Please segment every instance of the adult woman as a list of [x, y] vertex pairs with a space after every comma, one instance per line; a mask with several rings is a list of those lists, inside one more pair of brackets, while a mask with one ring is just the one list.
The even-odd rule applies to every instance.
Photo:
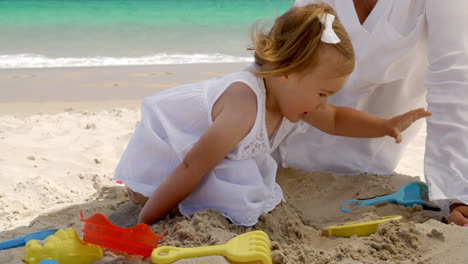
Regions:
[[[382, 117], [386, 118], [413, 108], [426, 106], [434, 115], [427, 119], [427, 131], [425, 161], [425, 177], [430, 189], [430, 198], [440, 206], [449, 216], [449, 221], [461, 225], [468, 223], [468, 165], [466, 154], [468, 147], [468, 141], [464, 139], [468, 132], [468, 104], [465, 100], [468, 95], [468, 49], [466, 45], [468, 38], [468, 1], [462, 0], [447, 1], [429, 0], [415, 0], [411, 1], [399, 0], [326, 0], [336, 11], [339, 18], [350, 34], [356, 53], [356, 68], [348, 83], [340, 93], [330, 98], [329, 102], [336, 105], [347, 106]], [[302, 126], [295, 130], [280, 147], [276, 156], [283, 166], [288, 166], [311, 170], [318, 170], [342, 173], [356, 173], [365, 172], [383, 174], [391, 174], [397, 164], [407, 144], [417, 133], [419, 125], [415, 125], [405, 132], [405, 141], [398, 145], [394, 144], [389, 138], [367, 140], [329, 136], [315, 129]], [[297, 0], [296, 5], [310, 4], [315, 0]], [[318, 150], [314, 153], [310, 153], [310, 149]]]

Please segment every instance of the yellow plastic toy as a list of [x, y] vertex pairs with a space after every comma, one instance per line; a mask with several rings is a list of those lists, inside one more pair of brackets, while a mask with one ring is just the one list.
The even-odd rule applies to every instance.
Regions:
[[336, 225], [325, 227], [323, 230], [323, 235], [329, 236], [344, 237], [350, 237], [356, 235], [360, 237], [369, 235], [377, 231], [378, 224], [384, 222], [394, 220], [398, 220], [402, 219], [402, 216], [396, 215], [394, 216], [387, 216], [383, 217], [379, 220], [371, 221], [366, 222], [356, 223], [356, 221], [346, 223], [343, 225]]
[[29, 264], [35, 264], [45, 259], [50, 259], [58, 262], [61, 264], [90, 264], [95, 261], [101, 259], [103, 255], [102, 249], [98, 246], [85, 243], [80, 239], [74, 229], [70, 227], [66, 230], [60, 229], [53, 235], [47, 237], [43, 246], [38, 243], [37, 240], [32, 240], [28, 241], [25, 247], [25, 262]]
[[210, 246], [190, 248], [180, 248], [167, 246], [159, 247], [153, 250], [151, 257], [152, 262], [156, 264], [165, 264], [174, 262], [183, 258], [188, 258], [201, 257], [215, 255], [220, 255], [224, 256], [230, 260], [236, 262], [247, 262], [260, 261], [264, 264], [272, 264], [270, 244], [270, 241], [266, 233], [262, 231], [253, 231], [235, 237], [223, 245]]

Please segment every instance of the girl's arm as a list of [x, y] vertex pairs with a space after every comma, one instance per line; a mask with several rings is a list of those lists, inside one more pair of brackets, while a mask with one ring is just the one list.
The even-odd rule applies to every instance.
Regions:
[[[249, 132], [253, 126], [256, 118], [257, 110], [257, 101], [255, 93], [246, 84], [240, 83], [234, 83], [229, 87], [217, 101], [213, 110], [213, 123], [194, 145], [181, 163], [161, 184], [153, 193], [144, 206], [141, 211], [138, 220], [139, 223], [143, 223], [150, 224], [156, 220], [161, 218], [168, 212], [182, 201], [196, 188], [203, 177], [207, 174], [232, 151]], [[157, 166], [157, 160], [154, 165]]]
[[303, 120], [313, 126], [329, 134], [340, 136], [366, 138], [373, 138], [377, 137], [390, 136], [395, 138], [396, 143], [401, 143], [401, 133], [409, 127], [412, 123], [421, 118], [427, 117], [431, 115], [431, 112], [426, 111], [424, 108], [416, 109], [390, 119], [384, 119], [347, 107], [338, 107], [331, 105], [326, 105], [326, 106], [314, 112], [310, 112]]

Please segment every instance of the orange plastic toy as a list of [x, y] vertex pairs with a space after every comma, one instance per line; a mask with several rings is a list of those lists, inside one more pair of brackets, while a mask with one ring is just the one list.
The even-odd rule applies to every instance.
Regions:
[[84, 243], [78, 236], [74, 229], [70, 227], [66, 230], [60, 229], [53, 235], [48, 236], [45, 240], [43, 245], [39, 244], [37, 240], [31, 240], [26, 243], [24, 254], [24, 261], [29, 264], [34, 264], [46, 259], [57, 261], [58, 263], [65, 264], [90, 264], [97, 260], [101, 259], [103, 255], [102, 249], [98, 246]]
[[80, 211], [80, 219], [83, 223], [82, 229], [83, 233], [83, 239], [85, 242], [116, 250], [133, 254], [141, 255], [146, 257], [151, 255], [153, 249], [157, 247], [158, 240], [162, 238], [166, 231], [166, 230], [159, 236], [152, 232], [148, 225], [144, 224], [139, 224], [130, 228], [124, 228], [113, 225], [104, 215], [97, 213], [90, 217], [84, 220], [82, 211]]

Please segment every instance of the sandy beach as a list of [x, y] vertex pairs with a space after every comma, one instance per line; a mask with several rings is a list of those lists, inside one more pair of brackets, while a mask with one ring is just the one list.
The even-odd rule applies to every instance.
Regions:
[[[144, 97], [174, 86], [220, 76], [242, 69], [245, 63], [166, 65], [0, 70], [0, 241], [9, 239], [44, 229], [73, 227], [82, 238], [79, 210], [87, 217], [99, 212], [107, 216], [114, 224], [124, 227], [135, 225], [140, 208], [129, 201], [124, 187], [112, 181], [115, 168], [140, 118], [139, 104]], [[468, 263], [466, 248], [467, 228], [441, 222], [443, 215], [438, 212], [424, 210], [417, 205], [412, 208], [386, 203], [375, 206], [358, 208], [347, 214], [341, 212], [340, 207], [343, 202], [352, 199], [364, 199], [391, 193], [408, 182], [423, 180], [423, 155], [425, 147], [425, 133], [424, 128], [409, 147], [394, 174], [390, 176], [365, 174], [357, 175], [336, 175], [323, 172], [305, 172], [289, 168], [281, 168], [278, 172], [277, 181], [283, 189], [286, 200], [273, 211], [260, 217], [258, 224], [250, 228], [231, 225], [219, 212], [208, 210], [187, 217], [174, 210], [164, 219], [152, 225], [151, 229], [157, 234], [168, 231], [159, 244], [188, 247], [223, 244], [239, 234], [254, 230], [264, 230], [271, 239], [273, 263], [462, 263]], [[366, 237], [339, 238], [322, 236], [322, 227], [389, 215], [402, 215], [402, 221], [381, 224], [376, 233]], [[103, 258], [95, 263], [150, 263], [150, 260], [106, 250]], [[0, 263], [22, 263], [24, 247], [0, 251]], [[229, 263], [224, 257], [216, 256], [199, 259], [187, 259], [176, 263]]]

